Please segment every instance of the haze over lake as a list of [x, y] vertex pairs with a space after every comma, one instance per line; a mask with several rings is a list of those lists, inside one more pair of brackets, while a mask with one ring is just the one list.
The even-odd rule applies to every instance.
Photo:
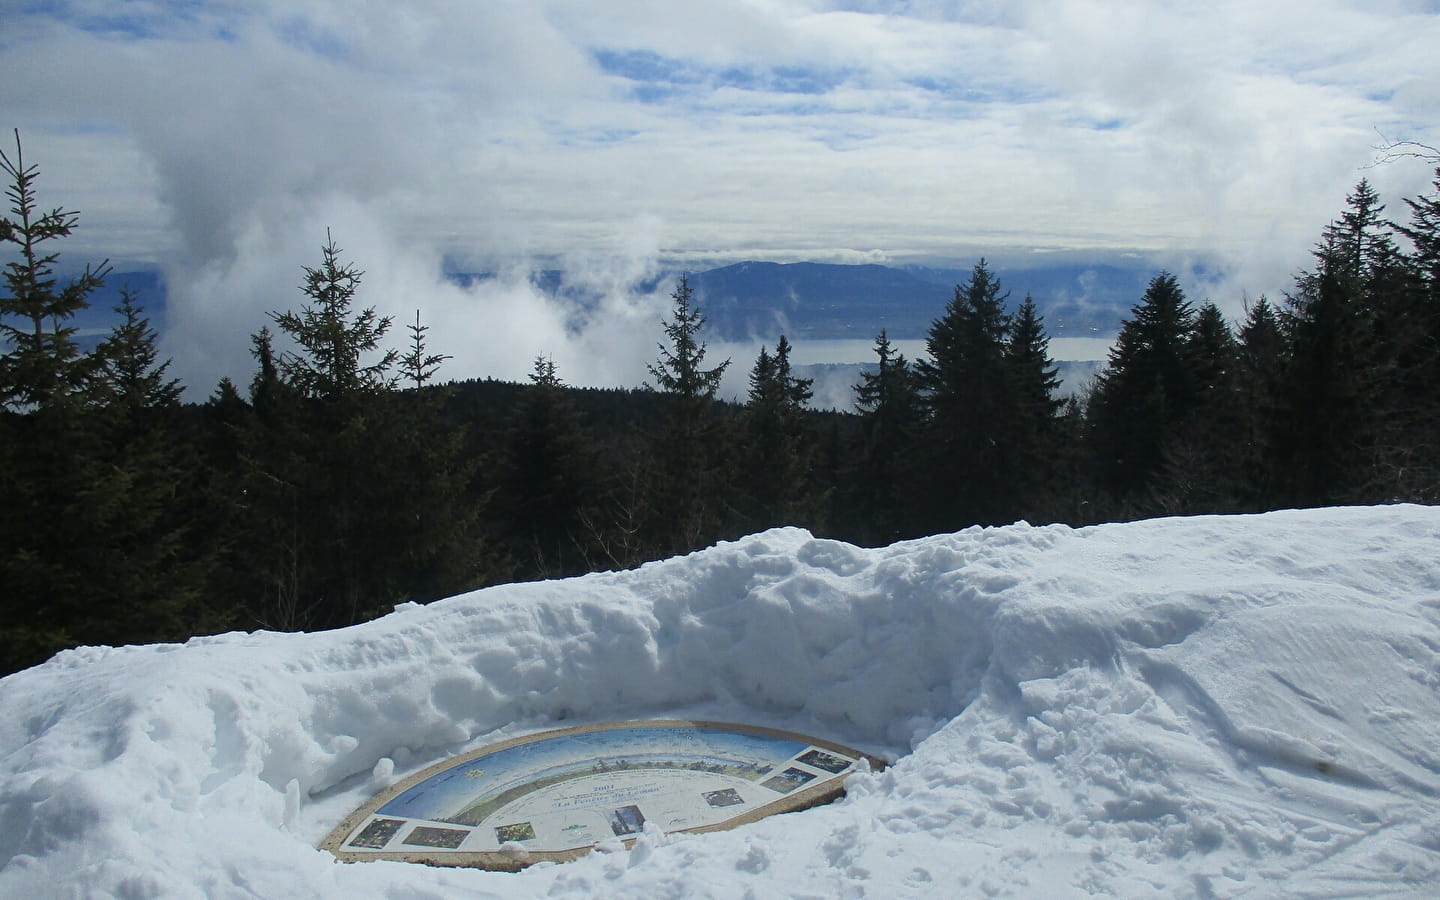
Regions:
[[[795, 365], [856, 364], [873, 364], [876, 360], [873, 338], [864, 340], [856, 339], [843, 339], [795, 340], [790, 361]], [[1064, 338], [1050, 338], [1049, 345], [1050, 357], [1057, 361], [1104, 361], [1114, 340], [1114, 335], [1106, 337]], [[738, 362], [744, 360], [747, 370], [759, 351], [759, 344], [751, 342], [718, 342], [711, 345], [715, 360], [729, 358]], [[893, 347], [911, 361], [926, 357], [926, 341], [922, 339], [891, 340]], [[774, 342], [765, 344], [773, 351]]]
[[[854, 386], [865, 368], [872, 370], [877, 360], [873, 339], [797, 339], [792, 346], [791, 363], [800, 370], [797, 375], [813, 379], [811, 407], [820, 409], [852, 410], [854, 402]], [[1116, 336], [1081, 338], [1051, 338], [1049, 344], [1050, 356], [1059, 366], [1062, 382], [1059, 392], [1066, 394], [1082, 390], [1090, 377], [1103, 366]], [[749, 379], [762, 342], [707, 342], [706, 366], [712, 366], [729, 359], [731, 363], [724, 374], [719, 394], [725, 399], [743, 403], [749, 392]], [[891, 340], [891, 345], [911, 362], [928, 357], [924, 339]], [[775, 341], [767, 341], [763, 344], [773, 352]]]

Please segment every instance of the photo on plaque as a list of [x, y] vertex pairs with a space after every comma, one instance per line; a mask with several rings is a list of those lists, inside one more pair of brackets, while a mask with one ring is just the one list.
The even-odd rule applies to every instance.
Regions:
[[734, 788], [727, 788], [703, 793], [702, 796], [711, 807], [724, 807], [737, 805], [745, 802], [740, 794]]
[[845, 771], [851, 765], [851, 761], [816, 749], [811, 749], [796, 759], [800, 763], [835, 774]]
[[462, 830], [421, 826], [416, 828], [405, 838], [404, 843], [408, 845], [452, 849], [458, 848], [471, 832]]
[[767, 779], [761, 785], [781, 793], [788, 793], [804, 785], [815, 778], [814, 774], [793, 767], [789, 767], [782, 772]]
[[621, 836], [640, 833], [644, 829], [645, 819], [638, 806], [630, 805], [612, 810], [609, 815], [609, 822], [613, 832], [617, 836]]
[[494, 829], [497, 839], [501, 843], [526, 841], [535, 839], [536, 835], [533, 826], [530, 822], [522, 822], [500, 826]]
[[392, 819], [375, 819], [368, 824], [357, 836], [350, 841], [349, 846], [369, 849], [382, 849], [394, 836], [404, 824], [404, 820]]

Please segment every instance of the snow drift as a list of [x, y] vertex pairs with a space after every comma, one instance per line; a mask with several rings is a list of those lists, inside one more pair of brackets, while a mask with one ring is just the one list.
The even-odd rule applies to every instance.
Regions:
[[[0, 682], [0, 896], [236, 897], [845, 896], [1304, 896], [1432, 894], [1440, 880], [1440, 509], [1400, 506], [1164, 520], [1076, 529], [1061, 526], [973, 529], [868, 551], [784, 528], [626, 572], [495, 588], [397, 612], [357, 627], [317, 634], [228, 634], [175, 645], [76, 649]], [[343, 816], [384, 785], [441, 758], [525, 732], [614, 719], [696, 717], [776, 726], [828, 737], [895, 761], [885, 772], [851, 776], [844, 801], [710, 836], [644, 836], [634, 849], [508, 874], [385, 863], [344, 865], [313, 847]]]

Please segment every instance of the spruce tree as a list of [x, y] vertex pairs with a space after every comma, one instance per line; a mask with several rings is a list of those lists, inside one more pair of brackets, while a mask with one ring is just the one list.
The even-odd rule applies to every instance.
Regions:
[[0, 657], [0, 675], [41, 662], [51, 654], [88, 637], [85, 619], [87, 514], [83, 504], [92, 488], [100, 492], [112, 484], [100, 463], [101, 439], [81, 414], [91, 365], [76, 346], [71, 318], [88, 305], [87, 295], [99, 286], [104, 266], [60, 287], [53, 271], [59, 256], [50, 243], [70, 235], [79, 217], [61, 208], [41, 213], [36, 192], [39, 168], [25, 162], [17, 130], [14, 157], [0, 150], [0, 166], [6, 174], [10, 216], [0, 217], [0, 245], [12, 247], [17, 257], [5, 263], [0, 303], [0, 487]]
[[36, 194], [39, 166], [26, 164], [17, 129], [14, 158], [0, 150], [0, 167], [8, 178], [6, 193], [12, 217], [0, 217], [0, 244], [14, 244], [19, 257], [4, 265], [4, 292], [0, 294], [0, 345], [6, 349], [0, 360], [0, 405], [17, 410], [48, 410], [73, 400], [82, 392], [93, 369], [93, 360], [80, 351], [71, 322], [75, 314], [89, 306], [88, 296], [101, 285], [109, 269], [108, 262], [86, 270], [62, 286], [54, 274], [59, 252], [50, 249], [50, 242], [69, 236], [78, 222], [78, 213], [60, 208], [42, 212]]
[[700, 335], [706, 319], [694, 300], [688, 277], [682, 275], [672, 296], [673, 311], [663, 327], [667, 342], [659, 345], [660, 358], [648, 368], [655, 385], [647, 383], [645, 388], [662, 392], [666, 398], [666, 422], [649, 436], [653, 470], [650, 497], [652, 543], [664, 556], [696, 549], [716, 539], [726, 529], [733, 508], [724, 471], [728, 460], [726, 427], [720, 419], [715, 397], [729, 359], [713, 367], [705, 368], [706, 346]]
[[453, 595], [508, 577], [514, 567], [490, 521], [496, 516], [492, 500], [498, 488], [497, 446], [471, 446], [471, 424], [449, 409], [458, 387], [453, 383], [433, 384], [443, 363], [453, 356], [430, 351], [428, 332], [417, 309], [415, 323], [407, 327], [411, 339], [406, 353], [398, 358], [399, 384], [409, 387], [381, 392], [377, 409], [383, 438], [379, 449], [382, 469], [388, 457], [393, 474], [383, 486], [395, 513], [391, 524], [392, 592], [421, 602]]
[[1386, 423], [1395, 411], [1395, 338], [1409, 326], [1398, 313], [1406, 284], [1389, 226], [1381, 216], [1384, 208], [1367, 182], [1362, 180], [1347, 198], [1347, 210], [1326, 229], [1315, 252], [1316, 267], [1298, 276], [1294, 292], [1288, 295], [1283, 321], [1288, 342], [1287, 365], [1281, 384], [1281, 411], [1272, 443], [1280, 498], [1285, 505], [1307, 506], [1388, 500], [1396, 485], [1380, 465], [1387, 442]]
[[364, 272], [340, 260], [340, 251], [328, 232], [320, 267], [305, 267], [302, 291], [311, 302], [298, 312], [271, 313], [272, 319], [298, 349], [279, 353], [275, 363], [286, 385], [300, 400], [305, 420], [298, 471], [305, 481], [295, 486], [303, 499], [295, 511], [306, 518], [296, 526], [309, 532], [307, 543], [314, 562], [309, 602], [315, 604], [322, 626], [348, 625], [375, 614], [400, 591], [387, 570], [393, 558], [383, 523], [394, 510], [390, 480], [396, 476], [380, 409], [379, 395], [394, 384], [390, 371], [398, 355], [393, 349], [380, 351], [380, 342], [392, 322], [369, 307], [357, 312], [351, 309]]
[[406, 353], [399, 358], [400, 373], [402, 380], [410, 382], [411, 386], [418, 389], [423, 387], [433, 378], [444, 361], [453, 358], [449, 355], [429, 353], [425, 338], [430, 326], [421, 325], [420, 311], [417, 309], [415, 323], [407, 327], [411, 337], [411, 344]]
[[1202, 405], [1210, 405], [1215, 403], [1228, 404], [1228, 395], [1232, 387], [1237, 363], [1238, 346], [1223, 314], [1215, 304], [1207, 302], [1201, 306], [1196, 317], [1194, 330], [1190, 336], [1190, 353], [1195, 369], [1194, 380], [1198, 402]]
[[999, 524], [1013, 521], [1014, 507], [1005, 474], [1008, 454], [1014, 450], [1009, 435], [1013, 383], [1012, 372], [1006, 357], [1010, 320], [998, 280], [983, 259], [976, 264], [968, 281], [958, 286], [942, 317], [932, 324], [927, 341], [928, 358], [916, 367], [926, 392], [929, 415], [924, 435], [924, 471], [928, 490], [921, 494], [929, 532], [951, 530], [973, 524]]
[[108, 338], [97, 348], [96, 359], [98, 363], [96, 377], [102, 402], [116, 407], [138, 428], [143, 428], [146, 410], [173, 410], [179, 407], [182, 389], [178, 380], [167, 376], [170, 360], [160, 362], [157, 348], [158, 336], [137, 301], [135, 293], [127, 287], [121, 289], [121, 303], [114, 309], [120, 319]]
[[1322, 256], [1318, 270], [1307, 275], [1287, 299], [1286, 328], [1289, 346], [1281, 400], [1282, 413], [1272, 444], [1276, 451], [1275, 467], [1281, 487], [1280, 499], [1285, 506], [1318, 506], [1361, 501], [1377, 418], [1372, 406], [1377, 393], [1376, 373], [1367, 367], [1375, 356], [1370, 330], [1341, 260]]
[[604, 485], [595, 440], [583, 424], [552, 359], [537, 356], [526, 388], [513, 413], [506, 436], [496, 513], [505, 523], [511, 554], [521, 563], [521, 577], [554, 578], [583, 573], [601, 552], [591, 528], [600, 519]]
[[1032, 522], [1051, 521], [1061, 514], [1057, 497], [1062, 488], [1058, 478], [1065, 449], [1061, 442], [1059, 412], [1064, 403], [1056, 396], [1060, 381], [1057, 368], [1049, 355], [1049, 339], [1032, 297], [1027, 295], [1012, 320], [1005, 348], [1005, 359], [1010, 380], [1007, 442], [1011, 451], [1002, 459], [1002, 479], [1011, 486], [1013, 512]]
[[103, 595], [95, 597], [95, 619], [114, 642], [175, 640], [229, 625], [228, 612], [210, 603], [205, 591], [216, 564], [221, 534], [199, 527], [214, 512], [204, 497], [206, 477], [181, 404], [182, 385], [167, 374], [170, 362], [159, 358], [157, 336], [131, 290], [124, 288], [116, 312], [121, 318], [97, 350], [91, 393], [95, 400], [90, 416], [102, 439], [103, 461], [115, 483], [114, 516], [107, 521], [101, 504], [92, 518], [97, 536], [88, 549], [103, 577], [95, 579]]
[[1166, 445], [1177, 436], [1196, 403], [1197, 391], [1192, 339], [1196, 315], [1173, 274], [1162, 272], [1152, 279], [1143, 298], [1122, 326], [1105, 368], [1092, 389], [1087, 406], [1088, 427], [1098, 484], [1120, 503], [1129, 505], [1131, 515], [1153, 512], [1146, 499], [1163, 467]]
[[[328, 232], [320, 267], [306, 267], [302, 291], [310, 302], [298, 312], [272, 313], [272, 318], [295, 348], [278, 353], [267, 330], [253, 336], [259, 369], [252, 387], [253, 417], [243, 443], [254, 562], [249, 568], [264, 579], [254, 599], [259, 620], [273, 628], [344, 626], [386, 611], [398, 599], [430, 599], [441, 583], [453, 591], [476, 586], [491, 563], [477, 535], [469, 482], [474, 467], [463, 459], [459, 434], [442, 428], [422, 389], [396, 393], [391, 371], [399, 354], [380, 345], [391, 323], [372, 308], [353, 309], [363, 273], [343, 260]], [[423, 331], [416, 375], [427, 381], [437, 363], [423, 348]]]
[[883, 330], [877, 335], [874, 350], [878, 358], [875, 371], [862, 371], [860, 383], [855, 386], [855, 407], [861, 419], [860, 442], [851, 488], [859, 517], [858, 527], [861, 541], [873, 545], [889, 544], [901, 538], [917, 536], [920, 526], [913, 522], [910, 499], [905, 494], [918, 432], [923, 416], [918, 377], [902, 353], [896, 350]]
[[1440, 169], [1435, 169], [1434, 194], [1405, 200], [1411, 214], [1409, 223], [1393, 226], [1412, 246], [1405, 260], [1409, 283], [1393, 314], [1398, 327], [1387, 329], [1393, 349], [1395, 374], [1391, 415], [1387, 419], [1380, 460], [1393, 485], [1396, 497], [1424, 502], [1440, 502], [1440, 395], [1435, 386], [1440, 383]]
[[[339, 249], [327, 231], [327, 242], [322, 248], [322, 263], [318, 268], [304, 267], [305, 277], [301, 290], [313, 302], [297, 312], [271, 313], [271, 317], [283, 332], [298, 344], [301, 352], [281, 354], [278, 365], [287, 382], [304, 396], [337, 402], [353, 400], [362, 394], [383, 390], [394, 384], [390, 371], [400, 354], [392, 349], [380, 351], [380, 342], [392, 324], [390, 317], [379, 317], [374, 307], [352, 313], [353, 300], [364, 273], [350, 264], [341, 264]], [[366, 357], [379, 353], [379, 358], [366, 362]]]
[[222, 386], [219, 399], [227, 403], [217, 424], [233, 434], [231, 441], [219, 440], [217, 457], [224, 461], [226, 444], [233, 445], [237, 468], [231, 490], [240, 501], [226, 565], [236, 576], [233, 591], [249, 625], [284, 631], [304, 629], [325, 624], [316, 585], [322, 564], [315, 546], [321, 524], [314, 494], [319, 485], [311, 477], [313, 446], [318, 437], [304, 399], [281, 377], [272, 332], [264, 328], [251, 336], [251, 352], [257, 367], [248, 389], [249, 405], [243, 413], [235, 410]]
[[1281, 397], [1281, 378], [1287, 364], [1285, 338], [1278, 313], [1265, 296], [1261, 296], [1254, 304], [1248, 306], [1246, 317], [1239, 330], [1236, 369], [1237, 402], [1240, 425], [1237, 437], [1240, 443], [1237, 467], [1243, 474], [1236, 486], [1237, 512], [1257, 512], [1275, 508], [1283, 501], [1277, 496], [1274, 441], [1278, 426]]
[[184, 492], [194, 484], [179, 425], [178, 384], [164, 376], [166, 364], [156, 362], [153, 333], [129, 291], [122, 292], [121, 322], [94, 353], [84, 354], [77, 345], [71, 319], [88, 306], [88, 295], [99, 286], [108, 267], [89, 268], [63, 286], [54, 275], [59, 256], [50, 243], [71, 234], [79, 215], [60, 208], [41, 214], [35, 189], [39, 169], [25, 163], [18, 136], [14, 158], [0, 151], [0, 164], [10, 179], [11, 216], [0, 219], [0, 243], [13, 244], [19, 258], [6, 263], [0, 314], [0, 471], [0, 583], [6, 585], [0, 605], [0, 658], [6, 671], [39, 662], [56, 650], [79, 643], [116, 643], [180, 639], [205, 626], [199, 611], [206, 542], [189, 540]]
[[688, 276], [682, 275], [672, 296], [674, 307], [671, 319], [662, 324], [669, 344], [659, 344], [660, 359], [646, 367], [655, 381], [654, 389], [666, 392], [679, 401], [697, 409], [703, 409], [714, 399], [724, 372], [730, 363], [729, 359], [712, 368], [704, 368], [706, 347], [700, 336], [705, 320], [702, 312], [694, 302], [693, 291], [688, 282]]
[[814, 487], [815, 439], [805, 414], [805, 405], [812, 397], [812, 380], [793, 376], [790, 360], [791, 347], [786, 337], [781, 334], [773, 358], [763, 345], [751, 375], [745, 422], [745, 456], [743, 482], [746, 492], [747, 529], [754, 530], [787, 524], [817, 527], [824, 499]]
[[1405, 202], [1410, 211], [1410, 220], [1409, 224], [1395, 226], [1399, 232], [1413, 244], [1413, 251], [1410, 258], [1433, 302], [1440, 302], [1435, 300], [1435, 293], [1440, 290], [1440, 168], [1435, 168], [1434, 194], [1417, 198], [1407, 198]]
[[1193, 372], [1191, 382], [1194, 392], [1188, 414], [1166, 439], [1162, 447], [1163, 464], [1150, 491], [1154, 512], [1175, 515], [1237, 512], [1243, 510], [1244, 482], [1254, 474], [1246, 466], [1244, 427], [1238, 378], [1239, 346], [1218, 306], [1207, 302], [1200, 307], [1187, 341], [1187, 353]]

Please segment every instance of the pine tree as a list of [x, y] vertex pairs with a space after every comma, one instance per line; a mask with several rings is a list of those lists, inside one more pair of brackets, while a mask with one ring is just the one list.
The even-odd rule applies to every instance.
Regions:
[[926, 344], [930, 359], [919, 362], [917, 369], [927, 397], [929, 416], [924, 435], [924, 471], [929, 489], [922, 494], [928, 531], [943, 531], [975, 524], [998, 524], [1013, 521], [1009, 484], [1004, 482], [1006, 457], [1013, 449], [1007, 433], [1013, 384], [1012, 373], [1005, 355], [1010, 324], [999, 282], [982, 258], [965, 284], [959, 285], [943, 316], [932, 324]]
[[[352, 307], [363, 273], [340, 260], [340, 252], [327, 234], [320, 267], [308, 268], [302, 290], [311, 303], [299, 312], [272, 313], [272, 318], [297, 349], [277, 354], [268, 331], [253, 336], [259, 369], [252, 387], [253, 417], [243, 442], [252, 544], [258, 558], [248, 567], [264, 579], [254, 599], [261, 622], [272, 627], [330, 627], [349, 624], [383, 612], [398, 599], [428, 598], [439, 580], [456, 589], [472, 588], [491, 564], [476, 533], [474, 506], [466, 508], [473, 465], [463, 460], [459, 434], [438, 429], [438, 417], [427, 415], [424, 390], [395, 392], [391, 369], [399, 354], [379, 346], [391, 320], [377, 316], [373, 307], [356, 312]], [[436, 362], [423, 350], [423, 332], [416, 374], [427, 380]]]
[[9, 216], [0, 218], [0, 244], [13, 245], [18, 257], [5, 264], [0, 307], [0, 473], [0, 620], [0, 675], [38, 663], [56, 651], [94, 635], [86, 628], [86, 547], [90, 538], [85, 501], [96, 498], [107, 508], [114, 484], [100, 463], [101, 437], [83, 415], [92, 362], [80, 353], [69, 320], [88, 305], [87, 295], [101, 284], [104, 266], [60, 287], [53, 273], [59, 255], [49, 244], [69, 235], [79, 219], [76, 213], [60, 209], [41, 214], [36, 193], [38, 167], [26, 164], [17, 131], [14, 158], [0, 150], [0, 166], [8, 177]]
[[182, 390], [178, 379], [168, 378], [169, 359], [160, 363], [157, 350], [158, 335], [137, 303], [135, 293], [127, 287], [121, 289], [121, 303], [114, 309], [121, 319], [109, 337], [97, 348], [98, 369], [96, 376], [105, 403], [119, 408], [138, 427], [145, 426], [142, 420], [146, 410], [173, 410], [179, 406]]
[[1064, 449], [1060, 436], [1059, 412], [1064, 402], [1056, 397], [1060, 382], [1058, 371], [1048, 352], [1049, 340], [1033, 300], [1028, 294], [1012, 320], [1005, 348], [1005, 359], [1010, 379], [1007, 442], [1011, 450], [1001, 460], [1003, 467], [1001, 479], [1011, 486], [1013, 512], [1032, 522], [1053, 521], [1061, 512], [1055, 500], [1062, 487], [1058, 479]]
[[669, 345], [660, 344], [660, 360], [646, 367], [656, 383], [654, 388], [668, 393], [682, 402], [701, 409], [714, 399], [729, 359], [710, 369], [703, 368], [707, 348], [699, 336], [705, 321], [702, 311], [693, 302], [693, 290], [689, 285], [687, 276], [682, 275], [672, 296], [674, 307], [671, 319], [662, 325]]
[[281, 379], [274, 343], [274, 335], [266, 326], [251, 336], [251, 355], [256, 361], [258, 367], [249, 387], [250, 402], [256, 410], [263, 414], [280, 404], [285, 399], [295, 399], [289, 385]]
[[781, 335], [772, 358], [763, 345], [751, 375], [745, 422], [746, 445], [743, 481], [746, 489], [747, 528], [755, 530], [786, 524], [817, 527], [825, 498], [814, 489], [815, 439], [805, 415], [805, 405], [812, 397], [812, 381], [792, 375], [789, 341]]
[[1145, 504], [1145, 494], [1153, 489], [1162, 467], [1166, 445], [1176, 437], [1196, 403], [1198, 392], [1191, 339], [1195, 326], [1195, 312], [1172, 274], [1163, 272], [1152, 279], [1140, 303], [1132, 309], [1131, 318], [1123, 323], [1105, 369], [1098, 378], [1087, 403], [1088, 426], [1099, 484], [1115, 498], [1132, 506], [1132, 512], [1151, 512]]
[[874, 349], [878, 358], [876, 371], [862, 371], [860, 383], [855, 386], [856, 409], [862, 420], [858, 460], [851, 483], [860, 522], [861, 539], [868, 544], [881, 545], [920, 534], [909, 513], [910, 504], [904, 492], [918, 430], [923, 418], [918, 376], [902, 354], [895, 350], [883, 329], [877, 336]]
[[782, 390], [782, 394], [789, 410], [794, 413], [802, 411], [813, 397], [813, 379], [801, 378], [793, 375], [789, 356], [792, 348], [783, 333], [778, 340], [775, 360], [776, 366], [776, 379]]
[[5, 293], [0, 294], [0, 346], [7, 348], [0, 360], [0, 405], [16, 410], [47, 409], [73, 400], [85, 387], [94, 362], [79, 351], [71, 318], [89, 305], [88, 295], [101, 286], [109, 270], [108, 261], [92, 270], [88, 265], [82, 274], [61, 287], [53, 272], [59, 253], [47, 250], [50, 242], [70, 235], [78, 220], [78, 213], [58, 208], [41, 213], [35, 188], [39, 173], [36, 164], [26, 165], [17, 129], [14, 159], [0, 150], [0, 165], [9, 181], [6, 192], [13, 217], [0, 218], [0, 244], [14, 244], [20, 257], [6, 264], [4, 274]]
[[1237, 512], [1243, 509], [1244, 482], [1254, 474], [1246, 469], [1244, 427], [1238, 381], [1239, 347], [1222, 313], [1214, 303], [1202, 304], [1187, 340], [1187, 356], [1193, 371], [1191, 381], [1194, 391], [1188, 415], [1178, 423], [1161, 448], [1163, 463], [1151, 491], [1155, 512], [1176, 515]]
[[39, 214], [35, 188], [39, 169], [25, 163], [17, 135], [15, 158], [0, 152], [0, 162], [10, 179], [11, 218], [0, 219], [0, 238], [18, 248], [18, 259], [6, 264], [0, 307], [0, 333], [6, 350], [0, 361], [0, 471], [0, 582], [6, 586], [0, 608], [0, 656], [7, 670], [39, 662], [56, 650], [79, 643], [116, 643], [180, 639], [203, 627], [200, 600], [207, 542], [189, 539], [183, 495], [194, 479], [178, 418], [179, 385], [164, 376], [167, 363], [157, 363], [153, 333], [129, 290], [122, 292], [121, 322], [94, 354], [82, 354], [69, 320], [88, 306], [88, 295], [99, 286], [108, 267], [90, 268], [62, 288], [53, 274], [59, 256], [47, 243], [71, 235], [79, 214], [59, 209]]
[[423, 601], [454, 595], [493, 582], [510, 570], [510, 563], [486, 525], [493, 512], [492, 497], [496, 490], [492, 450], [469, 447], [466, 424], [446, 411], [455, 386], [423, 384], [435, 376], [440, 357], [421, 370], [423, 386], [382, 392], [373, 403], [374, 471], [380, 474], [371, 490], [371, 503], [382, 504], [387, 513], [374, 517], [374, 538], [388, 556], [384, 583], [388, 595]]
[[1393, 261], [1395, 246], [1388, 232], [1388, 224], [1382, 215], [1385, 208], [1368, 180], [1362, 179], [1346, 198], [1347, 208], [1326, 230], [1322, 241], [1323, 253], [1333, 277], [1353, 282], [1347, 288], [1355, 290], [1383, 275], [1385, 266]]
[[1396, 225], [1396, 229], [1412, 243], [1414, 249], [1411, 258], [1430, 297], [1435, 302], [1435, 293], [1440, 290], [1440, 168], [1435, 168], [1434, 194], [1417, 198], [1408, 198], [1404, 201], [1410, 210], [1411, 216], [1409, 225]]
[[650, 444], [655, 473], [651, 494], [653, 544], [666, 556], [702, 547], [720, 535], [730, 517], [726, 476], [726, 430], [717, 413], [715, 397], [729, 360], [705, 369], [706, 347], [700, 336], [705, 320], [686, 277], [682, 275], [672, 296], [675, 305], [670, 319], [662, 324], [668, 343], [659, 344], [660, 359], [647, 367], [655, 383], [645, 388], [663, 392], [668, 399], [666, 421], [658, 431], [652, 432]]
[[1246, 317], [1239, 330], [1236, 364], [1236, 381], [1239, 427], [1237, 436], [1240, 443], [1237, 469], [1243, 474], [1236, 486], [1237, 512], [1257, 512], [1275, 508], [1282, 502], [1277, 494], [1273, 442], [1276, 433], [1281, 399], [1281, 378], [1287, 364], [1285, 339], [1279, 316], [1266, 297], [1262, 296], [1253, 305], [1248, 305]]
[[1194, 380], [1198, 404], [1204, 406], [1215, 404], [1228, 405], [1237, 363], [1238, 347], [1224, 315], [1214, 303], [1204, 303], [1197, 313], [1194, 330], [1191, 334], [1189, 352], [1195, 368]]
[[[381, 524], [392, 512], [387, 482], [397, 474], [389, 465], [397, 461], [384, 452], [387, 437], [376, 397], [393, 385], [390, 369], [398, 356], [395, 350], [380, 351], [379, 345], [392, 320], [378, 316], [372, 307], [354, 313], [352, 307], [363, 273], [352, 265], [340, 262], [340, 251], [328, 232], [320, 267], [306, 267], [302, 292], [312, 301], [298, 312], [271, 313], [271, 318], [299, 350], [279, 354], [276, 365], [288, 389], [301, 400], [305, 421], [298, 447], [303, 454], [297, 469], [304, 481], [293, 486], [304, 500], [293, 510], [305, 518], [296, 528], [309, 532], [306, 542], [313, 557], [309, 603], [316, 605], [319, 625], [348, 625], [373, 615], [399, 588], [386, 573], [391, 550]], [[366, 362], [378, 352], [379, 360]]]
[[427, 348], [426, 337], [429, 327], [421, 324], [420, 311], [417, 309], [415, 324], [407, 326], [411, 336], [410, 349], [399, 360], [401, 380], [409, 381], [414, 388], [423, 388], [434, 376], [442, 363], [452, 357], [448, 355], [430, 353]]
[[[95, 352], [96, 364], [90, 392], [95, 401], [90, 416], [104, 449], [102, 460], [114, 484], [114, 504], [98, 504], [92, 519], [96, 535], [88, 551], [101, 576], [91, 579], [96, 588], [93, 622], [115, 643], [180, 639], [228, 624], [226, 612], [209, 604], [204, 590], [216, 564], [221, 536], [196, 526], [212, 513], [203, 499], [206, 476], [183, 417], [180, 382], [167, 376], [170, 360], [159, 360], [157, 336], [131, 290], [124, 288], [116, 312], [121, 319]], [[107, 522], [104, 509], [114, 510]]]
[[[226, 448], [233, 445], [236, 468], [229, 489], [239, 501], [226, 567], [235, 573], [234, 596], [244, 611], [247, 625], [282, 631], [299, 630], [321, 624], [321, 600], [313, 586], [320, 577], [315, 531], [323, 526], [312, 512], [318, 483], [311, 479], [313, 444], [317, 440], [313, 421], [301, 396], [281, 377], [272, 332], [266, 327], [251, 336], [251, 353], [258, 366], [248, 389], [249, 405], [242, 413], [227, 402], [218, 424], [222, 429], [215, 456], [227, 462]], [[228, 400], [222, 386], [221, 401]]]
[[322, 250], [322, 264], [318, 268], [304, 267], [305, 281], [301, 289], [314, 303], [298, 312], [271, 313], [272, 320], [301, 347], [301, 352], [281, 354], [278, 367], [290, 385], [303, 395], [332, 401], [351, 400], [362, 394], [385, 390], [393, 384], [390, 370], [399, 356], [394, 349], [383, 351], [377, 361], [363, 363], [364, 356], [379, 352], [380, 342], [392, 323], [390, 317], [379, 317], [374, 306], [353, 314], [350, 308], [364, 272], [339, 261], [340, 251], [327, 231], [327, 241]]
[[1280, 477], [1282, 502], [1288, 506], [1316, 506], [1361, 501], [1375, 423], [1371, 405], [1376, 394], [1375, 372], [1363, 369], [1374, 356], [1369, 329], [1352, 290], [1354, 286], [1336, 259], [1322, 258], [1320, 270], [1307, 276], [1287, 298], [1286, 329], [1289, 343], [1288, 362], [1282, 388], [1282, 415], [1272, 444], [1277, 452], [1275, 468]]
[[1316, 267], [1298, 276], [1294, 292], [1289, 295], [1283, 321], [1288, 343], [1287, 364], [1280, 390], [1281, 411], [1272, 443], [1280, 498], [1285, 505], [1310, 506], [1389, 499], [1395, 487], [1393, 478], [1382, 472], [1380, 461], [1386, 450], [1386, 422], [1395, 410], [1395, 338], [1409, 326], [1398, 313], [1406, 287], [1398, 253], [1374, 191], [1363, 179], [1347, 198], [1347, 210], [1327, 228], [1315, 253]]
[[526, 577], [554, 578], [583, 573], [601, 552], [589, 527], [600, 518], [604, 486], [594, 438], [585, 428], [552, 359], [541, 356], [535, 359], [530, 382], [515, 410], [506, 436], [497, 513], [507, 523], [512, 554], [525, 563], [521, 573]]
[[1394, 402], [1381, 455], [1386, 471], [1392, 473], [1397, 497], [1431, 503], [1440, 501], [1440, 394], [1434, 387], [1440, 383], [1440, 168], [1435, 169], [1434, 194], [1404, 201], [1412, 214], [1408, 224], [1392, 226], [1413, 246], [1405, 262], [1409, 277], [1408, 288], [1393, 315], [1398, 327], [1390, 329], [1395, 363]]

